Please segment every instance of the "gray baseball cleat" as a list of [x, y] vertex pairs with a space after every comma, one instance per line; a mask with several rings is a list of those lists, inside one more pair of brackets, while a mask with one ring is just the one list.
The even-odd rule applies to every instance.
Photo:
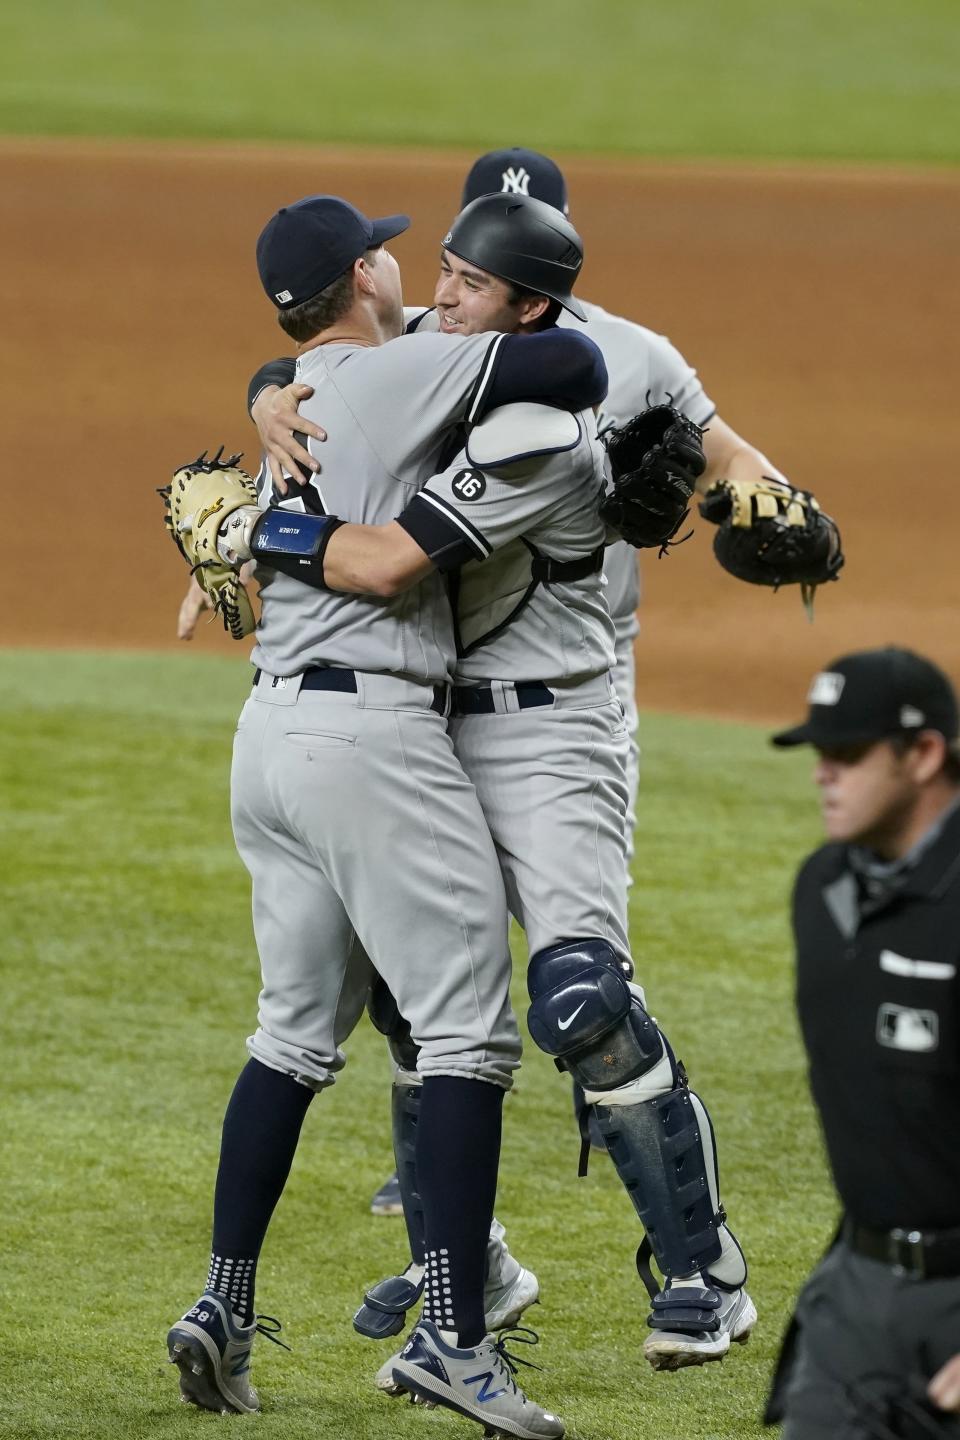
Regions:
[[483, 1425], [485, 1436], [518, 1437], [522, 1440], [560, 1440], [566, 1429], [560, 1418], [542, 1409], [525, 1395], [513, 1378], [516, 1366], [501, 1342], [488, 1335], [474, 1348], [456, 1348], [445, 1342], [433, 1321], [421, 1320], [392, 1364], [392, 1376], [400, 1392], [406, 1392], [422, 1404], [448, 1408]]
[[535, 1274], [524, 1268], [508, 1249], [503, 1225], [495, 1219], [492, 1223], [487, 1249], [487, 1263], [484, 1294], [485, 1322], [488, 1333], [510, 1328], [518, 1323], [525, 1310], [539, 1300], [539, 1283]]
[[757, 1320], [757, 1311], [745, 1289], [725, 1290], [715, 1285], [706, 1288], [701, 1280], [669, 1283], [653, 1300], [653, 1312], [649, 1319], [652, 1330], [643, 1347], [644, 1355], [654, 1370], [674, 1370], [721, 1360], [730, 1350], [731, 1342], [742, 1344], [747, 1342]]
[[259, 1398], [249, 1381], [250, 1353], [257, 1332], [288, 1349], [277, 1337], [278, 1321], [260, 1315], [248, 1326], [239, 1325], [226, 1296], [208, 1290], [167, 1333], [168, 1361], [177, 1365], [180, 1373], [180, 1397], [183, 1402], [221, 1413], [254, 1413], [260, 1410]]

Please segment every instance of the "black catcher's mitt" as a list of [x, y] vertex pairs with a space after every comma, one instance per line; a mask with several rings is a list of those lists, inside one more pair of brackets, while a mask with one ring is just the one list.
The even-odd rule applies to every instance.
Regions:
[[669, 544], [687, 515], [697, 479], [706, 467], [701, 430], [672, 405], [659, 405], [640, 413], [623, 426], [606, 432], [602, 437], [610, 459], [613, 487], [600, 504], [600, 517], [635, 548], [664, 548]]
[[714, 538], [714, 553], [721, 566], [735, 577], [749, 583], [777, 587], [800, 583], [804, 599], [809, 605], [817, 585], [837, 579], [844, 560], [838, 527], [809, 492], [795, 490], [785, 483], [765, 477], [759, 481], [720, 480], [712, 486], [698, 508], [702, 516], [719, 527]]

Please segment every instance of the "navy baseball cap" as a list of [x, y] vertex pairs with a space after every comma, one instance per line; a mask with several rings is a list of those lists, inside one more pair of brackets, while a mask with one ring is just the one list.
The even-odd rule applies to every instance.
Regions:
[[527, 195], [551, 205], [566, 215], [569, 211], [566, 183], [563, 174], [554, 161], [536, 151], [520, 147], [514, 147], [488, 152], [476, 160], [466, 178], [461, 201], [461, 208], [482, 196], [494, 193], [514, 193]]
[[956, 739], [960, 730], [957, 696], [948, 678], [933, 662], [907, 649], [889, 647], [842, 656], [814, 677], [807, 697], [810, 708], [805, 723], [771, 737], [774, 745], [786, 747], [808, 743], [823, 748], [868, 744], [884, 738], [926, 730], [938, 731], [949, 741]]
[[280, 209], [265, 226], [258, 239], [256, 249], [259, 276], [269, 299], [281, 310], [289, 309], [315, 296], [344, 274], [366, 250], [378, 247], [406, 230], [411, 223], [408, 216], [400, 214], [371, 220], [347, 201], [333, 195], [312, 195]]

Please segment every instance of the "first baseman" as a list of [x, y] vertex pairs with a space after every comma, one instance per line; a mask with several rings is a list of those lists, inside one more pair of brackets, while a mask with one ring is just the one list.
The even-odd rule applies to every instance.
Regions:
[[[452, 621], [440, 575], [388, 600], [335, 594], [296, 583], [295, 513], [273, 509], [269, 544], [259, 551], [262, 609], [253, 657], [258, 670], [236, 732], [231, 788], [234, 837], [252, 879], [254, 927], [263, 975], [259, 1022], [225, 1119], [214, 1207], [213, 1247], [205, 1292], [168, 1334], [184, 1398], [205, 1408], [244, 1412], [259, 1408], [248, 1378], [249, 1352], [258, 1327], [253, 1298], [257, 1257], [290, 1167], [308, 1104], [345, 1063], [341, 1046], [362, 1012], [374, 965], [401, 1007], [417, 1049], [421, 1091], [415, 1160], [423, 1211], [428, 1284], [417, 1344], [434, 1358], [424, 1384], [433, 1400], [516, 1436], [562, 1436], [563, 1423], [528, 1400], [514, 1383], [501, 1349], [486, 1335], [482, 1283], [496, 1184], [502, 1099], [519, 1059], [519, 1039], [508, 997], [507, 920], [495, 847], [446, 729]], [[577, 335], [398, 337], [403, 323], [399, 269], [384, 243], [407, 227], [406, 216], [371, 221], [338, 197], [316, 196], [280, 211], [262, 233], [257, 251], [261, 279], [335, 429], [317, 502], [366, 525], [389, 521], [437, 469], [444, 441], [500, 403], [545, 395], [580, 408], [601, 399], [607, 379], [596, 347]]]

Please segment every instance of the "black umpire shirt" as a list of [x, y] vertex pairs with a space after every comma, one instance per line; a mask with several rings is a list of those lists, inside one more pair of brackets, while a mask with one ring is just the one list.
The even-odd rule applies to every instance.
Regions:
[[870, 875], [861, 853], [839, 843], [823, 846], [803, 865], [796, 883], [793, 914], [797, 953], [797, 1005], [808, 1056], [813, 1097], [820, 1113], [833, 1178], [847, 1215], [856, 1223], [876, 1230], [960, 1227], [960, 805], [956, 805], [934, 831], [931, 843], [920, 842], [916, 863], [894, 868], [886, 882]]

